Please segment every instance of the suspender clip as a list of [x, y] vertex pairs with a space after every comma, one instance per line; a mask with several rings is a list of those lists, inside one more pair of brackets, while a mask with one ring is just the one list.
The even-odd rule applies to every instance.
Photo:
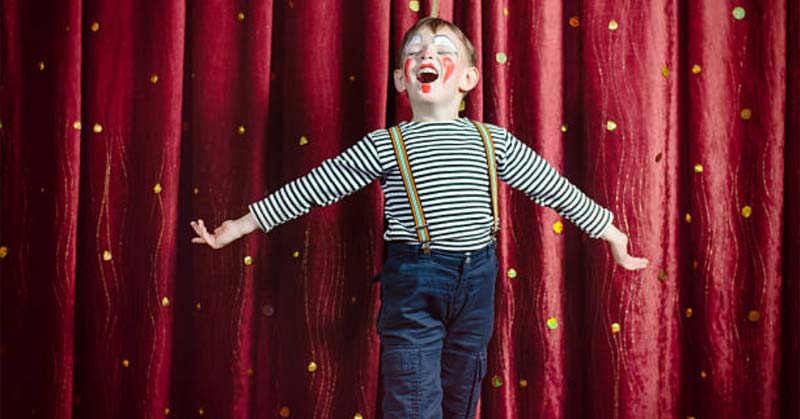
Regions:
[[424, 254], [426, 255], [430, 255], [431, 251], [430, 246], [430, 241], [427, 241], [422, 243], [421, 248]]

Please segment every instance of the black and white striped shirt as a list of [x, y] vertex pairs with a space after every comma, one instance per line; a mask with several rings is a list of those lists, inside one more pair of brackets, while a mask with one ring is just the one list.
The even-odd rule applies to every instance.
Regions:
[[[467, 251], [480, 248], [492, 241], [490, 234], [493, 221], [487, 163], [482, 139], [471, 120], [463, 118], [439, 122], [403, 122], [399, 124], [431, 237], [431, 248], [452, 251]], [[308, 212], [312, 207], [329, 205], [379, 179], [385, 198], [385, 215], [387, 223], [384, 240], [419, 243], [409, 203], [388, 131], [382, 129], [371, 132], [338, 156], [324, 161], [306, 175], [290, 182], [265, 198], [248, 206], [261, 228], [265, 233], [278, 225]], [[512, 187], [521, 191], [537, 203], [554, 209], [593, 238], [598, 238], [612, 221], [613, 214], [589, 198], [565, 178], [540, 156], [505, 129], [491, 124], [486, 124], [491, 134], [496, 150], [498, 177]]]

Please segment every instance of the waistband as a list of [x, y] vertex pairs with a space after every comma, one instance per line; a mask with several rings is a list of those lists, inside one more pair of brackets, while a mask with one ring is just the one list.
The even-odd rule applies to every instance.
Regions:
[[418, 259], [429, 258], [435, 259], [439, 263], [456, 267], [459, 266], [468, 259], [474, 262], [478, 262], [485, 258], [489, 258], [496, 255], [496, 243], [493, 241], [479, 249], [471, 251], [448, 251], [436, 249], [430, 249], [430, 256], [424, 253], [420, 244], [412, 244], [401, 242], [389, 242], [387, 252], [388, 256], [397, 255], [413, 256]]

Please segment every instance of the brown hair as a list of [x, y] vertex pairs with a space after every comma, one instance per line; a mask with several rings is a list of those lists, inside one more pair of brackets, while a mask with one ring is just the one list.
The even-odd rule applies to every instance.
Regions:
[[420, 29], [427, 27], [435, 34], [442, 27], [446, 27], [453, 31], [464, 45], [468, 53], [469, 64], [473, 66], [477, 64], [475, 48], [470, 41], [458, 26], [446, 20], [430, 16], [419, 20], [410, 28], [405, 33], [399, 49], [396, 55], [395, 64], [395, 69], [402, 69], [402, 64], [404, 47], [412, 36]]

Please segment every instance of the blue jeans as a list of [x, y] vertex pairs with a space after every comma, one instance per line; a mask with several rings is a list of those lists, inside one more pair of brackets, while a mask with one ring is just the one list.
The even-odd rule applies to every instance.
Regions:
[[392, 243], [388, 247], [388, 255], [379, 277], [381, 282], [380, 291], [381, 304], [377, 322], [381, 345], [381, 372], [384, 390], [382, 406], [384, 419], [473, 418], [481, 389], [481, 383], [486, 373], [486, 349], [493, 331], [495, 282], [498, 266], [494, 242], [474, 252], [449, 252], [433, 250], [427, 255], [422, 252], [419, 245]]

